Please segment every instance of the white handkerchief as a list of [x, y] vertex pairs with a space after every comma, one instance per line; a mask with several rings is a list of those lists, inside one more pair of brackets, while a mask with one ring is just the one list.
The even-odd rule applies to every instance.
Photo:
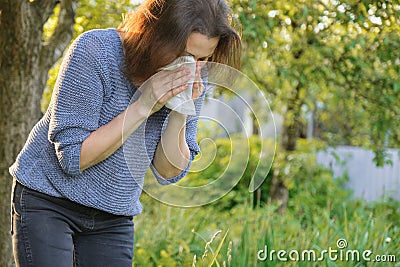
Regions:
[[169, 100], [168, 101], [165, 106], [177, 112], [188, 115], [196, 115], [195, 106], [192, 97], [192, 90], [193, 84], [195, 77], [196, 67], [196, 63], [195, 59], [191, 56], [181, 56], [168, 65], [162, 68], [164, 70], [172, 70], [178, 68], [183, 65], [187, 68], [189, 68], [191, 72], [191, 77], [188, 83], [188, 88]]

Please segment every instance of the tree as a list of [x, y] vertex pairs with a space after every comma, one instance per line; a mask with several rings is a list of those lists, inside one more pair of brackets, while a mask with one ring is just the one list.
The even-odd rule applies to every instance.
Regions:
[[37, 1], [33, 0], [25, 1], [21, 0], [15, 1], [0, 0], [0, 60], [1, 68], [0, 79], [1, 97], [0, 136], [4, 137], [0, 141], [0, 234], [0, 266], [7, 266], [12, 265], [12, 258], [10, 233], [10, 192], [12, 180], [8, 172], [8, 168], [14, 161], [34, 124], [38, 121], [47, 107], [56, 77], [61, 56], [73, 39], [86, 30], [97, 28], [116, 27], [121, 21], [122, 15], [130, 10], [135, 6], [128, 0], [108, 1], [104, 0], [94, 1], [81, 0], [78, 7], [78, 0], [45, 0]]
[[[342, 5], [342, 15], [333, 27], [340, 35], [326, 38], [324, 45], [325, 49], [323, 55], [327, 58], [331, 75], [327, 75], [326, 81], [337, 86], [331, 102], [327, 102], [327, 110], [322, 110], [321, 115], [326, 117], [324, 124], [330, 134], [320, 137], [331, 143], [337, 143], [367, 147], [375, 151], [375, 163], [379, 166], [391, 162], [384, 150], [388, 147], [399, 148], [400, 140], [399, 118], [400, 114], [400, 96], [399, 92], [400, 80], [399, 76], [400, 70], [400, 60], [399, 56], [400, 46], [399, 4], [384, 1], [370, 2], [366, 1], [362, 4], [354, 4]], [[340, 50], [331, 44], [338, 42], [342, 44]], [[333, 116], [327, 113], [328, 109], [341, 116]]]
[[[305, 125], [304, 110], [313, 110], [318, 112], [317, 125], [323, 126], [318, 137], [332, 145], [341, 144], [362, 145], [375, 151], [377, 164], [386, 163], [385, 148], [389, 145], [398, 147], [399, 141], [399, 113], [399, 75], [400, 55], [399, 16], [399, 4], [391, 1], [312, 1], [299, 1], [295, 0], [277, 1], [233, 0], [232, 4], [235, 14], [243, 29], [243, 38], [247, 46], [244, 67], [244, 71], [271, 97], [273, 110], [281, 113], [284, 119], [277, 159], [274, 163], [270, 194], [272, 198], [280, 201], [284, 210], [291, 184], [290, 177], [290, 160], [301, 132], [301, 127]], [[323, 103], [323, 110], [317, 110], [318, 103]]]
[[[123, 15], [137, 6], [129, 0], [113, 0], [115, 1], [99, 0], [94, 1], [86, 0], [80, 0], [76, 11], [76, 15], [72, 40], [73, 40], [79, 35], [84, 32], [92, 29], [107, 28], [111, 27], [116, 28], [121, 23]], [[48, 78], [41, 104], [42, 113], [43, 111], [44, 113], [48, 106], [61, 62], [61, 57], [60, 59], [49, 72]], [[49, 20], [48, 26], [45, 30], [46, 35], [50, 35], [54, 30], [58, 16], [57, 7], [56, 11]]]
[[[0, 58], [1, 66], [0, 81], [1, 95], [0, 138], [0, 262], [0, 266], [8, 266], [12, 264], [12, 257], [10, 237], [10, 193], [12, 180], [9, 174], [8, 169], [15, 159], [31, 129], [41, 116], [40, 101], [47, 79], [48, 71], [62, 54], [72, 37], [75, 12], [77, 4], [77, 0], [66, 0], [58, 1], [52, 0], [30, 1], [20, 0], [14, 1], [0, 0]], [[57, 26], [49, 39], [43, 41], [43, 26], [52, 14], [58, 4], [60, 8]]]

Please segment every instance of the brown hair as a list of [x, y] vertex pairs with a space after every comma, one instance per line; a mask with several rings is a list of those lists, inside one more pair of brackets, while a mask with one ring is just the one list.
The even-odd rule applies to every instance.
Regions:
[[134, 82], [140, 84], [151, 76], [156, 73], [157, 69], [171, 62], [184, 51], [188, 37], [191, 33], [196, 32], [203, 34], [210, 38], [219, 37], [219, 41], [215, 51], [210, 60], [211, 61], [228, 65], [237, 68], [239, 68], [241, 48], [241, 41], [237, 32], [230, 26], [231, 18], [230, 10], [225, 0], [147, 0], [131, 13], [127, 14], [123, 22], [117, 29], [122, 32], [122, 37], [126, 60], [126, 67], [125, 71], [129, 79]]

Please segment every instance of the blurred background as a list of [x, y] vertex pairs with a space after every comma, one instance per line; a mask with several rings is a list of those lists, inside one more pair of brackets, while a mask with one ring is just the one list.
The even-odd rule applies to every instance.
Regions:
[[[232, 22], [241, 34], [244, 44], [241, 72], [253, 82], [259, 93], [244, 87], [234, 92], [220, 87], [208, 92], [199, 125], [199, 136], [202, 152], [192, 165], [195, 170], [179, 183], [183, 187], [194, 187], [211, 183], [225, 173], [229, 164], [229, 175], [240, 178], [230, 190], [205, 206], [189, 208], [176, 207], [145, 191], [142, 197], [144, 212], [135, 218], [135, 266], [400, 266], [400, 3], [396, 0], [321, 0], [317, 1], [299, 0], [229, 0], [233, 13]], [[124, 13], [134, 10], [139, 1], [117, 1], [89, 0], [31, 1], [2, 2], [1, 17], [2, 105], [0, 130], [4, 140], [0, 144], [2, 151], [1, 182], [7, 188], [9, 178], [7, 170], [24, 142], [31, 127], [47, 108], [63, 52], [71, 41], [84, 31], [96, 28], [118, 27]], [[315, 250], [317, 259], [287, 258], [287, 262], [274, 258], [260, 259], [259, 252], [267, 247], [271, 250]], [[349, 260], [329, 258], [318, 259], [319, 253], [330, 248], [340, 250], [372, 251], [370, 260], [363, 258]], [[234, 150], [249, 150], [245, 167], [230, 163]], [[31, 43], [17, 38], [37, 39], [38, 47], [50, 54], [35, 61], [35, 51], [28, 53]], [[4, 241], [0, 248], [1, 266], [8, 264], [10, 247]], [[261, 183], [255, 187], [250, 186], [258, 164], [266, 169], [258, 178]], [[5, 190], [0, 196], [4, 207], [8, 207], [8, 194]], [[8, 209], [4, 208], [3, 225], [9, 224]], [[347, 241], [346, 248], [337, 248], [339, 238]], [[8, 240], [5, 226], [0, 230], [4, 240]], [[230, 106], [232, 113], [224, 111], [223, 106]], [[32, 18], [20, 18], [29, 14]]]

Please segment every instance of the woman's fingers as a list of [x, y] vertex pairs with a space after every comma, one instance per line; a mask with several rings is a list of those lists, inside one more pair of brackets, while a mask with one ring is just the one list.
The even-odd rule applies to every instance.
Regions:
[[177, 87], [173, 88], [165, 93], [159, 100], [158, 102], [163, 105], [165, 105], [168, 100], [182, 92], [187, 89], [188, 85], [187, 83]]
[[182, 66], [178, 68], [173, 70], [163, 70], [159, 72], [155, 75], [151, 77], [149, 81], [146, 82], [142, 91], [142, 97], [146, 99], [144, 103], [148, 103], [149, 107], [152, 111], [152, 113], [160, 109], [164, 105], [166, 104], [169, 99], [175, 96], [183, 91], [188, 88], [188, 83], [191, 77], [190, 70]]
[[154, 79], [153, 84], [153, 88], [156, 94], [162, 96], [170, 90], [175, 89], [173, 88], [179, 87], [187, 83], [190, 79], [190, 70], [187, 69], [183, 67], [179, 67], [179, 68], [172, 70], [163, 70], [156, 75], [150, 79]]
[[171, 98], [185, 90], [188, 86], [188, 83], [191, 77], [190, 72], [191, 71], [184, 68], [182, 67], [178, 69], [180, 70], [169, 71], [169, 73], [165, 76], [160, 77], [161, 79], [165, 77], [164, 83], [163, 86], [158, 87], [159, 92], [159, 96], [160, 96], [158, 101], [160, 104], [164, 104]]
[[170, 84], [173, 82], [176, 84], [178, 80], [187, 76], [191, 77], [190, 76], [190, 70], [182, 66], [178, 68], [173, 70], [163, 70], [158, 73], [154, 78], [158, 80], [164, 81], [166, 84]]

